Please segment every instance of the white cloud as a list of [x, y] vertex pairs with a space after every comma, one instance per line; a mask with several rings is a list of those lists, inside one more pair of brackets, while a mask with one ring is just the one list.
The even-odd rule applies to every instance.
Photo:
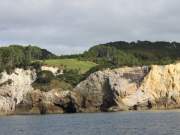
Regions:
[[180, 35], [180, 26], [178, 25], [180, 21], [180, 7], [179, 9], [180, 1], [178, 0], [110, 0], [39, 0], [0, 0], [0, 44], [20, 43], [27, 44], [35, 44], [49, 49], [59, 54], [66, 53], [74, 53], [81, 52], [89, 47], [99, 43], [103, 43], [111, 41], [124, 40], [128, 41], [137, 40], [171, 40], [180, 41], [179, 37]]

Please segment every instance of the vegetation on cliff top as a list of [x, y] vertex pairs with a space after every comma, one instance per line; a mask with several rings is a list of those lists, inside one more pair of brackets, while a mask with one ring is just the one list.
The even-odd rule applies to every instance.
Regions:
[[[87, 51], [82, 54], [73, 55], [57, 56], [46, 50], [35, 46], [26, 46], [12, 45], [8, 47], [0, 47], [0, 70], [9, 69], [17, 67], [25, 67], [30, 64], [32, 60], [44, 60], [44, 64], [55, 66], [64, 66], [68, 69], [79, 69], [83, 74], [92, 68], [98, 66], [103, 67], [112, 67], [127, 66], [131, 66], [157, 64], [167, 64], [172, 63], [180, 59], [180, 43], [174, 42], [165, 42], [161, 41], [157, 42], [144, 41], [130, 42], [119, 41], [117, 42], [109, 42], [111, 43], [97, 45], [91, 48]], [[46, 60], [50, 58], [52, 60]]]
[[73, 84], [75, 84], [81, 80], [76, 80], [78, 79], [77, 74], [76, 72], [76, 74], [68, 73], [64, 72], [66, 73], [60, 76], [58, 76], [52, 75], [54, 74], [50, 71], [43, 70], [45, 71], [40, 71], [37, 73], [37, 77], [36, 81], [31, 85], [36, 89], [40, 89], [42, 91], [46, 91], [46, 92], [53, 89], [68, 90], [72, 90], [73, 88]]
[[[58, 85], [57, 81], [69, 84], [73, 87], [90, 74], [98, 70], [101, 70], [105, 68], [112, 68], [124, 66], [137, 66], [155, 64], [168, 64], [180, 60], [180, 43], [174, 42], [152, 42], [146, 41], [128, 42], [120, 41], [118, 42], [112, 42], [105, 44], [97, 45], [91, 48], [87, 51], [82, 54], [71, 55], [57, 56], [50, 52], [44, 49], [38, 47], [32, 46], [26, 46], [12, 45], [8, 47], [0, 47], [0, 73], [4, 70], [9, 72], [13, 69], [17, 67], [21, 67], [25, 68], [31, 65], [39, 70], [36, 71], [41, 72], [40, 70], [41, 64], [47, 64], [45, 65], [63, 67], [64, 71], [64, 74], [52, 79], [54, 84]], [[40, 64], [37, 60], [39, 60], [43, 63]], [[51, 81], [47, 83], [51, 84]]]
[[50, 66], [54, 66], [66, 69], [67, 70], [77, 70], [81, 73], [83, 74], [84, 73], [90, 70], [91, 68], [96, 66], [97, 64], [93, 62], [89, 61], [81, 61], [77, 59], [49, 59], [44, 61], [43, 60], [43, 64]]
[[5, 70], [9, 72], [13, 69], [17, 67], [21, 67], [25, 68], [30, 65], [32, 60], [43, 59], [47, 59], [56, 57], [55, 55], [48, 51], [35, 46], [26, 46], [12, 45], [8, 47], [0, 47], [0, 72], [4, 71]]
[[155, 42], [145, 41], [129, 42], [120, 41], [116, 42], [112, 42], [104, 44], [97, 45], [91, 48], [87, 51], [82, 54], [71, 55], [67, 55], [59, 56], [60, 59], [76, 59], [84, 61], [90, 61], [96, 63], [97, 65], [91, 68], [84, 74], [84, 78], [86, 77], [93, 72], [107, 68], [115, 68], [123, 66], [138, 66], [155, 64], [159, 65], [163, 65], [173, 63], [179, 60], [180, 60], [180, 43], [174, 42], [169, 42], [159, 41]]
[[174, 42], [152, 42], [146, 41], [128, 42], [120, 41], [118, 42], [112, 42], [105, 44], [98, 45], [91, 48], [81, 56], [82, 59], [89, 60], [102, 65], [110, 65], [118, 67], [119, 66], [131, 66], [157, 64], [168, 64], [180, 59], [180, 43]]

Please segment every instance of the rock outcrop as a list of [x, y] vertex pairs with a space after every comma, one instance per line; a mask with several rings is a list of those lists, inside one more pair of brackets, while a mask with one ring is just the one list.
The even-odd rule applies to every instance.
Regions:
[[16, 114], [44, 114], [61, 113], [74, 113], [78, 111], [78, 108], [74, 99], [73, 96], [74, 93], [69, 91], [65, 91], [54, 89], [48, 92], [44, 92], [39, 90], [35, 90], [28, 93], [21, 103], [16, 106]]
[[60, 88], [61, 89], [54, 89], [47, 91], [49, 92], [44, 92], [39, 90], [35, 90], [32, 86], [32, 84], [36, 79], [36, 74], [35, 70], [33, 70], [15, 69], [13, 73], [9, 74], [8, 75], [5, 71], [1, 73], [0, 86], [0, 115], [17, 114], [31, 114], [35, 113], [36, 114], [57, 113], [71, 113], [78, 112], [78, 108], [76, 104], [76, 97], [77, 97], [75, 93], [70, 91], [64, 91]]
[[180, 108], [180, 63], [178, 64], [173, 64], [169, 65], [161, 66], [154, 65], [149, 67], [126, 67], [115, 69], [108, 69], [103, 71], [99, 71], [92, 74], [85, 80], [80, 83], [75, 87], [73, 91], [64, 91], [61, 89], [54, 89], [47, 92], [43, 92], [39, 90], [34, 90], [31, 84], [36, 79], [36, 75], [35, 71], [31, 70], [16, 69], [13, 73], [9, 75], [5, 72], [1, 73], [0, 86], [0, 114], [29, 114], [36, 113], [40, 114], [53, 113], [64, 113], [87, 112], [112, 111], [130, 110], [147, 109], [171, 109]]
[[35, 71], [19, 69], [15, 69], [15, 71], [11, 74], [10, 75], [5, 72], [3, 72], [1, 73], [0, 86], [0, 114], [10, 114], [14, 112], [15, 108], [16, 105], [20, 103], [23, 99], [24, 95], [25, 95], [30, 91], [33, 89], [31, 85], [34, 80], [35, 80], [36, 76]]
[[127, 67], [116, 69], [111, 70], [99, 71], [95, 73], [90, 75], [87, 79], [79, 84], [75, 89], [76, 92], [80, 93], [81, 97], [80, 103], [81, 110], [90, 111], [108, 111], [115, 107], [115, 110], [126, 110], [149, 109], [153, 108], [158, 109], [163, 109], [180, 108], [180, 64], [173, 64], [171, 65], [159, 66], [155, 65], [148, 67]]

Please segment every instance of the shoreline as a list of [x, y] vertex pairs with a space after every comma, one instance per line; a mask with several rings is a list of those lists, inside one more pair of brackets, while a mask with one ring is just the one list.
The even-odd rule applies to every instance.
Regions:
[[136, 110], [138, 111], [134, 110], [124, 111], [104, 112], [85, 112], [69, 113], [49, 113], [45, 114], [33, 113], [24, 113], [8, 114], [4, 115], [0, 114], [0, 118], [2, 117], [21, 116], [39, 116], [54, 115], [69, 115], [84, 114], [103, 114], [118, 113], [150, 113], [148, 112], [152, 113], [156, 113], [160, 112], [164, 113], [169, 112], [180, 112], [180, 109], [158, 109], [160, 110], [156, 109], [153, 109], [149, 110]]

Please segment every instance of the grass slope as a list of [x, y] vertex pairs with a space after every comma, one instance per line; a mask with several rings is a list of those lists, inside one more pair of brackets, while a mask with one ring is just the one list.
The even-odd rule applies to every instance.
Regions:
[[84, 73], [86, 72], [93, 67], [97, 65], [96, 63], [88, 61], [82, 61], [75, 59], [50, 59], [46, 60], [42, 63], [49, 66], [55, 66], [60, 67], [65, 66], [66, 69], [76, 69], [80, 70], [80, 73]]

